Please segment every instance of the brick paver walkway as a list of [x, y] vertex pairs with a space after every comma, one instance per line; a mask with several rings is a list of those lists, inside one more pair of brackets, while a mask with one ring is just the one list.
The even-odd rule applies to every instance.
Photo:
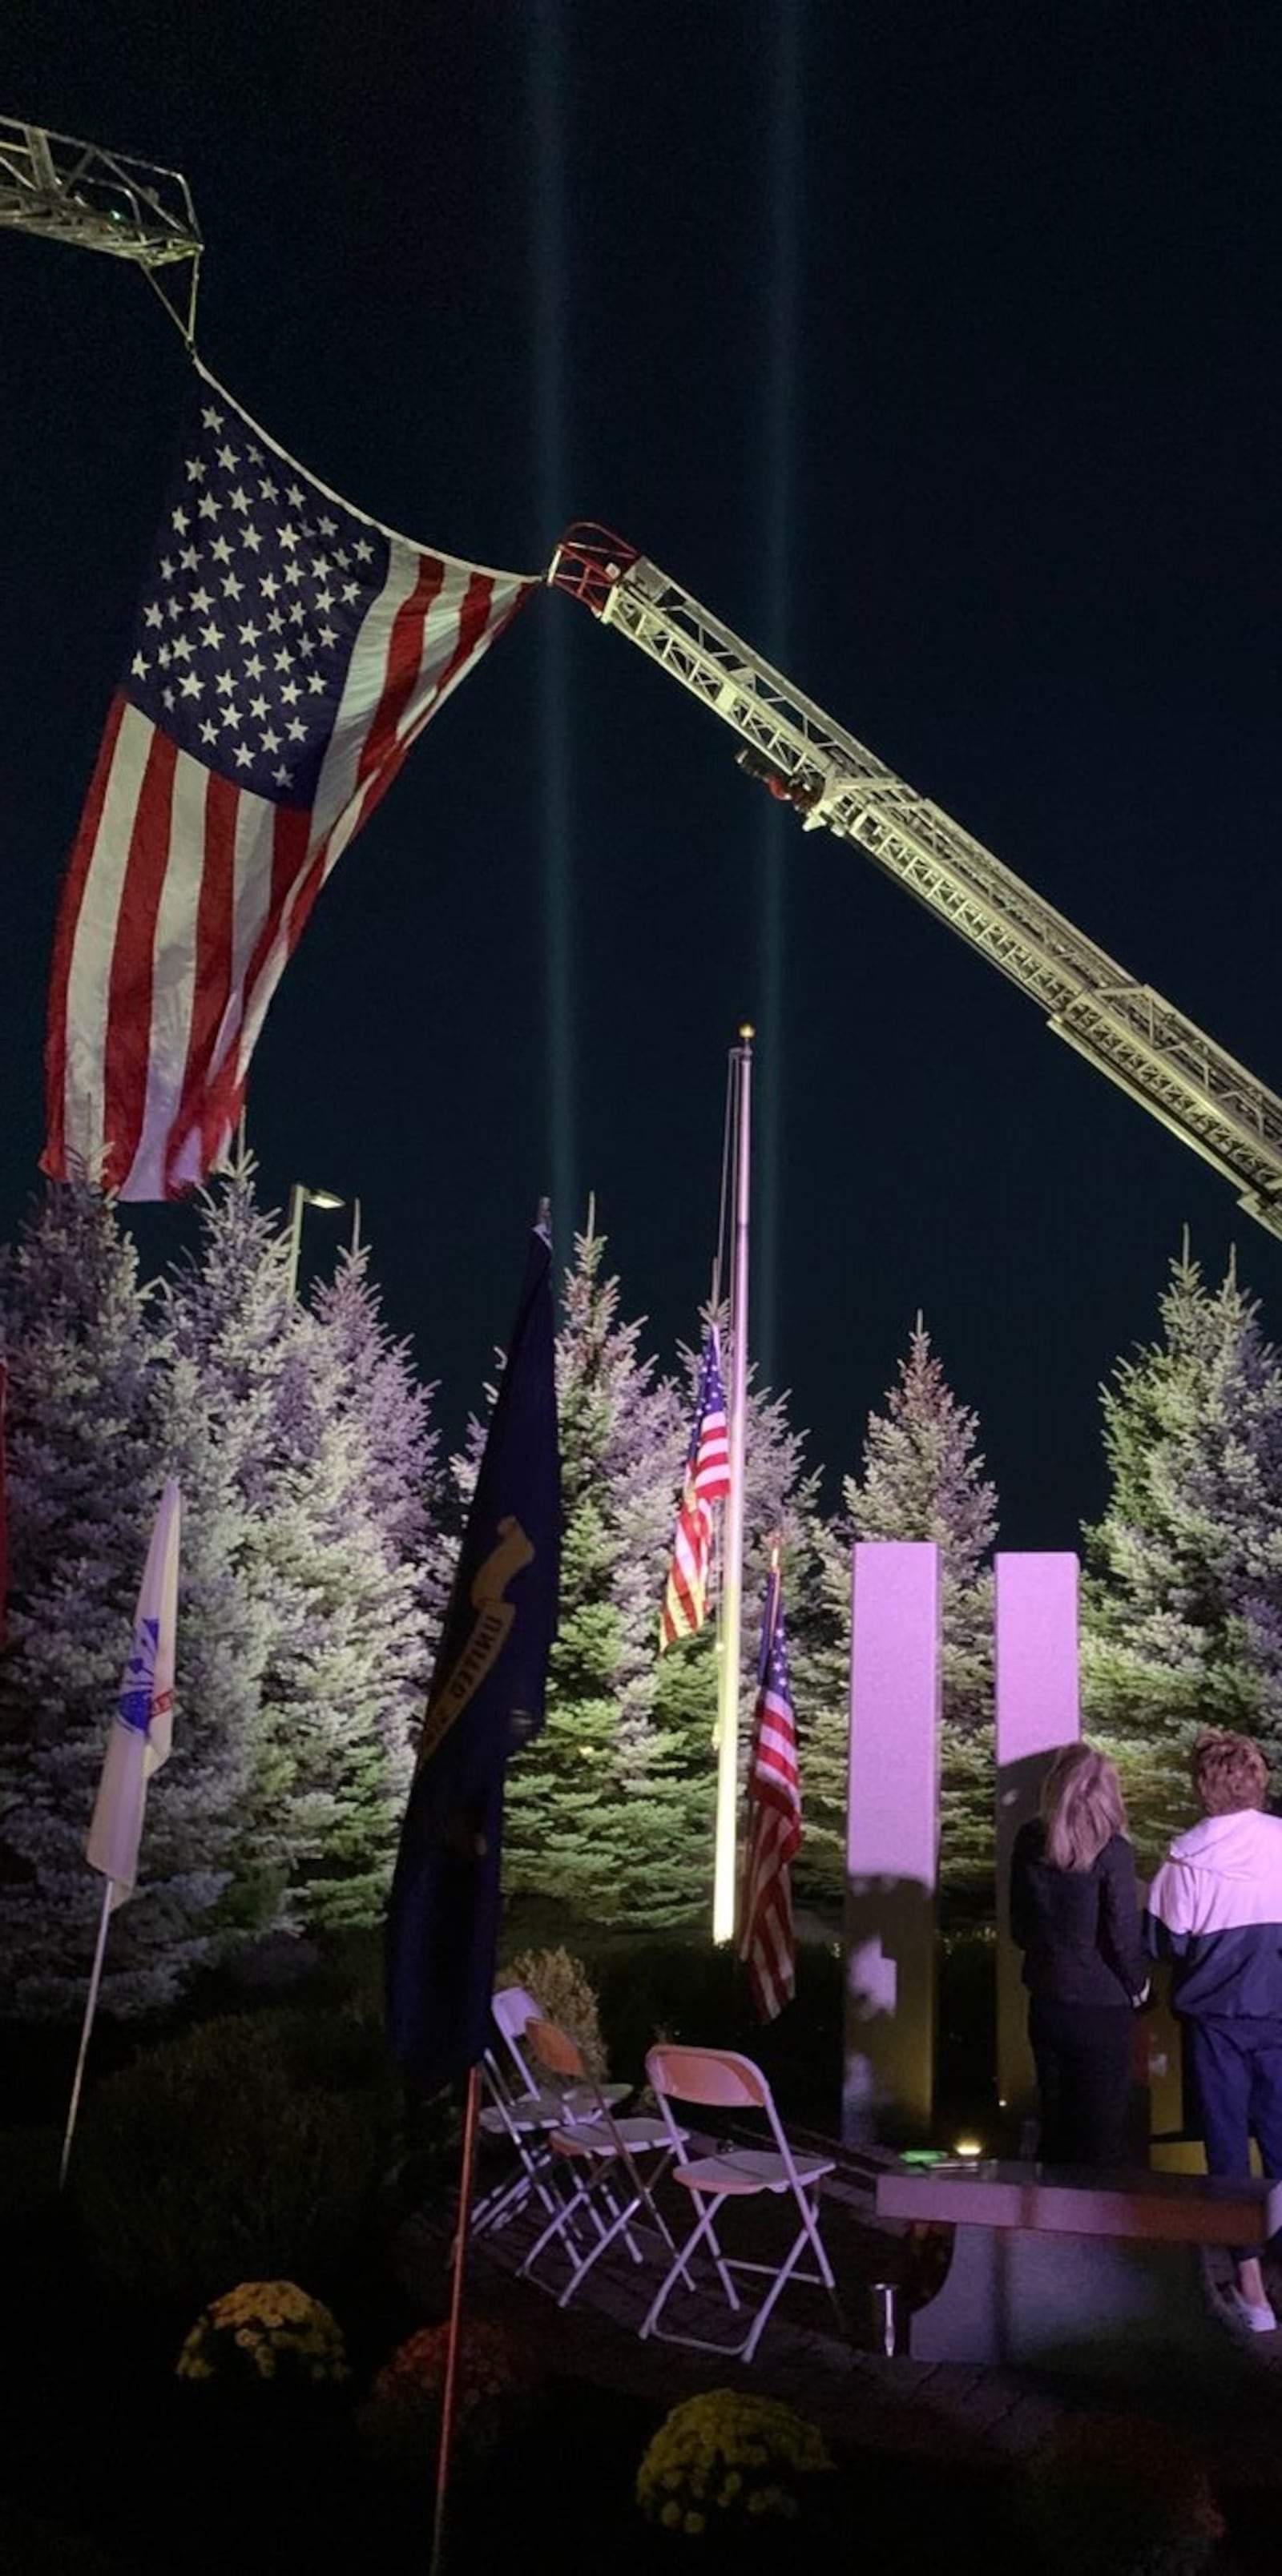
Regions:
[[[1249, 2348], [1240, 2391], [1218, 2416], [1202, 2391], [1166, 2388], [1135, 2398], [1113, 2386], [1048, 2384], [1025, 2372], [917, 2363], [873, 2350], [873, 2283], [894, 2280], [911, 2296], [914, 2248], [903, 2231], [875, 2221], [871, 2170], [844, 2158], [822, 2201], [823, 2234], [838, 2283], [843, 2322], [822, 2289], [788, 2285], [750, 2367], [638, 2335], [659, 2277], [656, 2260], [635, 2268], [620, 2247], [611, 2248], [564, 2311], [556, 2303], [567, 2274], [552, 2251], [542, 2261], [539, 2281], [516, 2277], [538, 2229], [528, 2214], [474, 2243], [469, 2253], [469, 2298], [477, 2313], [501, 2317], [537, 2350], [541, 2366], [667, 2406], [709, 2385], [741, 2384], [789, 2399], [833, 2437], [875, 2450], [970, 2465], [1007, 2462], [1029, 2451], [1065, 2410], [1154, 2403], [1180, 2412], [1182, 2401], [1224, 2473], [1241, 2485], [1282, 2487], [1282, 2348], [1282, 2332]], [[452, 2210], [425, 2209], [405, 2229], [400, 2246], [400, 2274], [429, 2308], [443, 2310], [448, 2292]], [[740, 2251], [767, 2252], [781, 2213], [756, 2199], [730, 2213], [741, 2222]], [[726, 2332], [723, 2303], [710, 2297], [688, 2311], [698, 2332]], [[686, 2195], [678, 2190], [668, 2210], [676, 2234], [690, 2223]]]

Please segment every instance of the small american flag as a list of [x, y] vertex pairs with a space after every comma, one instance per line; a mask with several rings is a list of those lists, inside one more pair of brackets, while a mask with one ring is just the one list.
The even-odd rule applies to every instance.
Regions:
[[178, 1197], [224, 1160], [239, 1118], [249, 1063], [273, 993], [331, 869], [383, 794], [427, 720], [537, 585], [423, 550], [365, 518], [306, 474], [201, 371], [201, 398], [142, 597], [123, 679], [114, 697], [64, 887], [54, 949], [46, 1051], [47, 1137], [41, 1168], [55, 1178], [84, 1177], [130, 1201]]
[[801, 1842], [801, 1815], [796, 1744], [777, 1548], [767, 1588], [756, 1712], [748, 1780], [749, 1830], [742, 1886], [740, 1956], [747, 1965], [755, 2009], [762, 2020], [772, 2020], [794, 1994], [795, 1957], [789, 1869]]
[[705, 1339], [696, 1412], [677, 1520], [673, 1553], [660, 1620], [660, 1652], [681, 1636], [695, 1633], [705, 1624], [712, 1539], [712, 1505], [730, 1492], [728, 1431], [717, 1328], [711, 1325]]

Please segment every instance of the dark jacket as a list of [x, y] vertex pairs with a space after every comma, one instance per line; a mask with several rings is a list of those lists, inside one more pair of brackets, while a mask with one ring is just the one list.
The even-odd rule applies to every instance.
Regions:
[[1012, 1857], [1010, 1915], [1012, 1937], [1024, 1953], [1023, 1980], [1034, 2000], [1070, 2006], [1131, 2008], [1147, 1988], [1148, 1970], [1141, 1945], [1139, 1907], [1133, 1851], [1128, 1839], [1114, 1834], [1089, 1870], [1071, 1871], [1052, 1867], [1045, 1858], [1045, 1828], [1037, 1821], [1019, 1828]]
[[1146, 1943], [1153, 1957], [1173, 1959], [1172, 2002], [1176, 2011], [1195, 2018], [1282, 2021], [1282, 1820], [1253, 1809], [1205, 1819], [1175, 1841], [1149, 1889], [1144, 1926]]

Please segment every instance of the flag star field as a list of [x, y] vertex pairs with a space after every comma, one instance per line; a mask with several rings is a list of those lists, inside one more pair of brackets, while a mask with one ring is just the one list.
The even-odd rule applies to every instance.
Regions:
[[271, 801], [310, 806], [364, 611], [387, 580], [389, 541], [383, 531], [366, 524], [244, 433], [240, 418], [209, 400], [199, 411], [200, 436], [189, 443], [169, 502], [158, 559], [142, 599], [127, 665], [126, 693], [135, 706], [193, 757]]

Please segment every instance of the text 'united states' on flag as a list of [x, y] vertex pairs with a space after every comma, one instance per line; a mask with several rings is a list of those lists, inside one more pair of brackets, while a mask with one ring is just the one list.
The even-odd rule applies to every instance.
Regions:
[[795, 1726], [777, 1551], [772, 1562], [765, 1607], [758, 1690], [748, 1781], [748, 1833], [741, 1894], [740, 1956], [746, 1964], [755, 2008], [761, 2020], [772, 2020], [795, 1992], [795, 1952], [790, 1871], [801, 1842], [801, 1812]]
[[132, 1201], [179, 1196], [224, 1160], [240, 1114], [248, 1066], [273, 993], [325, 881], [436, 709], [539, 584], [418, 548], [364, 517], [297, 466], [201, 371], [202, 389], [82, 816], [62, 896], [52, 969], [46, 1056], [48, 1133], [41, 1168], [55, 1178], [85, 1178]]
[[717, 1328], [709, 1326], [703, 1352], [696, 1411], [677, 1519], [672, 1556], [660, 1618], [660, 1652], [682, 1636], [696, 1633], [705, 1624], [712, 1551], [714, 1503], [728, 1495], [730, 1488], [729, 1437]]

